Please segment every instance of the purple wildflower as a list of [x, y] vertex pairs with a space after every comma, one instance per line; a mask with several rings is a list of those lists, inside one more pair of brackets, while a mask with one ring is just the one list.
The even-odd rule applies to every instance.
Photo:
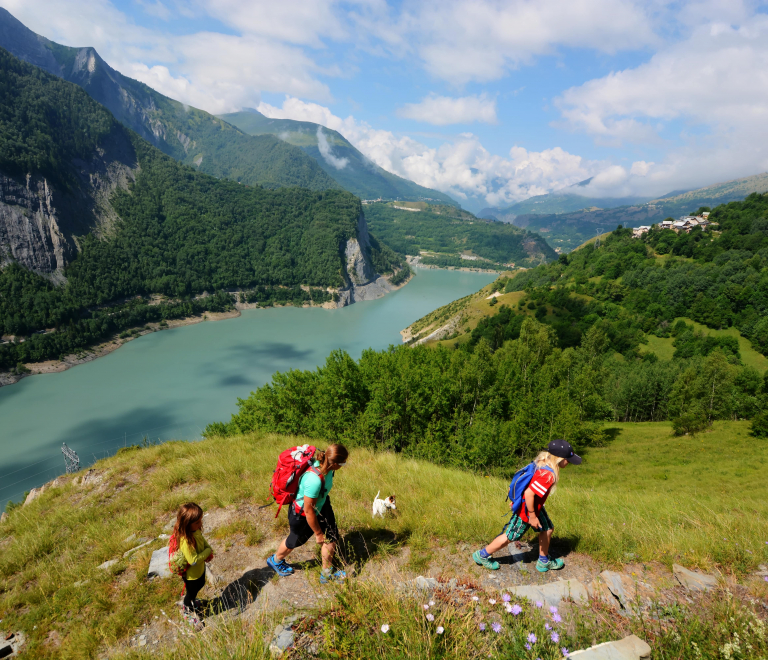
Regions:
[[559, 623], [563, 620], [562, 619], [559, 614], [554, 614], [552, 618], [554, 623]]
[[483, 632], [486, 630], [486, 624], [481, 622], [480, 624], [479, 622], [479, 630]]
[[540, 601], [536, 601], [535, 603], [535, 607], [537, 608], [541, 608], [543, 607], [543, 603]]
[[520, 614], [522, 611], [522, 607], [518, 604], [516, 604], [510, 607], [510, 613], [516, 616]]
[[426, 611], [427, 610], [429, 609], [429, 605], [428, 604], [424, 604], [423, 607]]
[[524, 645], [527, 650], [531, 650], [532, 647], [531, 644], [527, 643], [524, 644], [526, 645]]
[[545, 629], [548, 630], [552, 630], [551, 626], [547, 623], [545, 625]]
[[768, 582], [768, 576], [766, 576], [765, 578], [764, 576], [764, 581]]
[[558, 608], [554, 606], [549, 607], [549, 611], [553, 614], [557, 614], [558, 612]]
[[552, 642], [557, 643], [559, 642], [559, 635], [558, 633], [553, 631], [550, 636], [552, 641]]
[[431, 622], [432, 621], [434, 621], [434, 615], [433, 615], [430, 613], [429, 612], [426, 616], [427, 620]]
[[563, 654], [563, 656], [567, 658], [570, 654], [569, 650], [567, 648], [563, 647], [561, 650]]
[[500, 634], [502, 627], [500, 623], [493, 623], [492, 626], [493, 631]]
[[505, 602], [509, 602], [511, 600], [511, 596], [508, 594], [504, 593], [502, 596], [502, 600]]
[[534, 644], [537, 642], [537, 638], [535, 634], [533, 633], [529, 633], [527, 637], [529, 643]]

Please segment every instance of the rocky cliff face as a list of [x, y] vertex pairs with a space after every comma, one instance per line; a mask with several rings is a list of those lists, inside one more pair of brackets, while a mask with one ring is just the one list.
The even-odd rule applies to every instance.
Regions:
[[108, 235], [119, 218], [108, 201], [117, 187], [125, 189], [130, 181], [134, 180], [138, 167], [133, 147], [123, 134], [109, 137], [89, 162], [74, 161], [79, 184], [70, 193], [53, 188], [46, 179], [27, 176], [25, 181], [11, 178], [0, 172], [0, 268], [12, 261], [41, 274], [61, 274], [62, 269], [78, 254], [77, 237], [90, 232], [100, 237]]
[[376, 274], [372, 264], [370, 240], [366, 219], [361, 211], [358, 221], [356, 237], [348, 239], [345, 251], [346, 264], [345, 285], [339, 292], [338, 308], [363, 300], [372, 300], [382, 297], [394, 288], [384, 277]]

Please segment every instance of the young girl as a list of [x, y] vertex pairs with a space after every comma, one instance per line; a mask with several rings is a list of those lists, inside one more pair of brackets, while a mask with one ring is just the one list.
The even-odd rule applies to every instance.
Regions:
[[581, 464], [582, 459], [574, 453], [570, 444], [566, 440], [558, 439], [549, 443], [548, 451], [542, 452], [535, 458], [537, 468], [529, 485], [525, 492], [520, 510], [513, 513], [511, 519], [504, 527], [501, 534], [484, 548], [474, 552], [471, 557], [477, 564], [491, 570], [499, 570], [499, 563], [492, 559], [492, 555], [514, 541], [518, 541], [531, 526], [539, 533], [539, 556], [536, 567], [539, 572], [563, 569], [564, 561], [560, 558], [549, 558], [549, 547], [554, 527], [543, 505], [559, 479], [559, 470], [570, 463], [576, 465]]
[[196, 616], [200, 614], [200, 605], [196, 597], [205, 584], [205, 564], [213, 560], [213, 552], [211, 547], [202, 535], [203, 511], [201, 507], [194, 503], [188, 503], [181, 506], [177, 514], [177, 519], [172, 535], [176, 539], [179, 550], [176, 558], [171, 558], [175, 563], [188, 566], [182, 576], [185, 587], [183, 606], [185, 616], [191, 619], [194, 624], [198, 623]]
[[318, 452], [312, 466], [300, 478], [296, 501], [289, 507], [288, 514], [290, 532], [288, 536], [281, 544], [277, 552], [267, 559], [267, 563], [281, 576], [291, 575], [294, 569], [284, 560], [295, 548], [304, 545], [313, 534], [316, 542], [322, 545], [321, 555], [322, 561], [321, 584], [345, 578], [347, 574], [342, 570], [333, 573], [332, 563], [339, 535], [329, 495], [333, 485], [334, 473], [344, 465], [348, 457], [348, 451], [342, 444], [332, 444], [323, 452]]

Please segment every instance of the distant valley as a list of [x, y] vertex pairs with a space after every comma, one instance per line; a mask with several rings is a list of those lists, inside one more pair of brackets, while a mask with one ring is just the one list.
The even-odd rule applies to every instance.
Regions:
[[481, 217], [489, 217], [540, 233], [552, 247], [562, 252], [569, 252], [597, 234], [613, 230], [620, 224], [627, 228], [653, 224], [669, 217], [676, 218], [694, 211], [703, 205], [712, 207], [725, 203], [742, 200], [752, 193], [768, 191], [768, 172], [684, 192], [677, 191], [663, 197], [636, 204], [617, 205], [606, 208], [594, 208], [599, 202], [611, 204], [611, 200], [599, 200], [591, 198], [580, 198], [583, 205], [580, 210], [537, 212], [531, 209], [538, 208], [547, 209], [568, 207], [579, 203], [578, 195], [554, 193], [527, 200], [507, 209], [486, 208], [480, 213]]

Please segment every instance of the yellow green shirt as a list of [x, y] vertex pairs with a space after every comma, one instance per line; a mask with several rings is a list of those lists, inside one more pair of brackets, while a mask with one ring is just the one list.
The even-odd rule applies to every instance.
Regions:
[[205, 561], [213, 552], [211, 547], [203, 536], [201, 531], [197, 530], [193, 534], [197, 547], [193, 549], [184, 537], [180, 537], [180, 543], [179, 547], [189, 565], [185, 577], [188, 580], [194, 580], [200, 578], [205, 572]]

